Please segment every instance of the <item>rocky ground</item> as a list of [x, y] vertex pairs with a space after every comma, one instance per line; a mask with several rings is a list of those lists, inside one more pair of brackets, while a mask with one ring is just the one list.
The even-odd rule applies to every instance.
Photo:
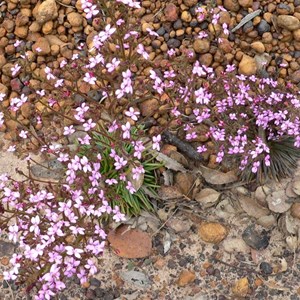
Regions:
[[[160, 190], [161, 202], [157, 214], [146, 214], [128, 221], [128, 235], [115, 232], [110, 235], [111, 246], [103, 257], [99, 274], [83, 287], [75, 281], [70, 281], [67, 290], [58, 299], [253, 299], [300, 299], [298, 247], [300, 208], [300, 171], [295, 172], [295, 176], [279, 183], [270, 182], [261, 187], [238, 186], [237, 178], [208, 169], [184, 169], [191, 164], [175, 149], [174, 161], [182, 163], [182, 171], [169, 170], [175, 183], [171, 190], [168, 185]], [[129, 20], [133, 24], [140, 23], [142, 32], [146, 34], [148, 29], [154, 30], [159, 37], [148, 37], [143, 41], [152, 61], [160, 63], [167, 58], [167, 50], [174, 49], [178, 57], [189, 51], [192, 62], [197, 59], [203, 64], [214, 68], [216, 73], [221, 73], [227, 64], [236, 64], [240, 74], [274, 77], [283, 82], [300, 83], [300, 1], [287, 1], [217, 0], [216, 5], [222, 5], [227, 11], [215, 7], [215, 13], [221, 12], [217, 26], [212, 26], [211, 20], [197, 21], [196, 7], [205, 2], [194, 0], [162, 1], [156, 0], [141, 1], [142, 8], [133, 10]], [[0, 93], [7, 95], [2, 107], [8, 107], [11, 99], [23, 93], [33, 100], [30, 88], [40, 89], [40, 83], [29, 74], [12, 77], [11, 68], [20, 57], [19, 49], [13, 45], [17, 39], [25, 40], [30, 66], [34, 73], [43, 77], [43, 70], [46, 65], [55, 70], [64, 58], [71, 59], [79, 43], [86, 40], [88, 47], [104, 16], [102, 15], [90, 22], [84, 18], [79, 1], [68, 0], [39, 2], [35, 0], [12, 0], [0, 2]], [[2, 147], [0, 162], [1, 170], [16, 175], [15, 166], [27, 168], [13, 155], [6, 152], [7, 144]], [[0, 291], [0, 299], [27, 299], [22, 288], [3, 280]], [[0, 245], [1, 269], [7, 268], [9, 255], [18, 249], [7, 240], [4, 233]], [[29, 103], [23, 106], [18, 120], [26, 126], [34, 119], [41, 108]], [[17, 142], [18, 124], [11, 120], [7, 120], [0, 129], [6, 141]], [[57, 129], [50, 126], [43, 129], [36, 123], [35, 130], [54, 136]], [[142, 114], [148, 115], [150, 102], [139, 104]], [[79, 87], [81, 92], [92, 94], [90, 87], [82, 82]], [[230, 31], [229, 36], [221, 33], [222, 24], [227, 24]], [[42, 169], [37, 169], [37, 176], [52, 178], [53, 174], [44, 174]], [[213, 155], [206, 159], [210, 167], [216, 167]], [[201, 32], [208, 35], [200, 38]], [[153, 119], [161, 118], [158, 113]], [[141, 236], [145, 242], [140, 244]], [[166, 145], [164, 152], [169, 153]]]

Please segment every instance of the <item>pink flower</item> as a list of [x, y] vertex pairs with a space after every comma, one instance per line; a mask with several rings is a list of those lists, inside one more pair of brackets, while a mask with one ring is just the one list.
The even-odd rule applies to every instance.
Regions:
[[136, 191], [131, 182], [129, 181], [127, 181], [127, 184], [126, 189], [132, 194], [134, 194]]
[[89, 72], [85, 73], [85, 75], [83, 79], [84, 81], [92, 85], [95, 84], [97, 79], [96, 78], [92, 72]]
[[28, 131], [22, 130], [19, 135], [21, 138], [26, 139], [28, 134]]
[[160, 144], [159, 144], [161, 141], [161, 136], [160, 134], [156, 136], [153, 136], [152, 138], [152, 142], [153, 142], [152, 146], [153, 150], [161, 151], [160, 150]]
[[126, 124], [121, 126], [121, 128], [123, 131], [123, 139], [130, 139], [130, 130], [131, 126], [129, 122], [126, 122]]
[[83, 124], [84, 130], [87, 131], [88, 131], [96, 126], [96, 122], [95, 124], [92, 119], [90, 119], [85, 123]]
[[12, 77], [13, 76], [17, 75], [21, 68], [21, 65], [20, 67], [17, 63], [16, 65], [13, 65], [15, 66], [11, 68], [12, 73]]
[[131, 118], [132, 120], [137, 121], [138, 119], [138, 115], [139, 117], [140, 113], [141, 112], [135, 111], [133, 107], [130, 107], [128, 111], [125, 111], [125, 115]]
[[74, 133], [75, 131], [75, 129], [73, 127], [75, 126], [71, 125], [69, 127], [67, 126], [64, 127], [64, 131], [63, 134], [67, 136]]

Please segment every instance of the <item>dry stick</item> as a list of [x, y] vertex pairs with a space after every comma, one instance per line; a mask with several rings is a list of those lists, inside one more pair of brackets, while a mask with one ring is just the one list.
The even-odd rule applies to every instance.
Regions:
[[171, 144], [175, 146], [188, 157], [191, 159], [201, 161], [203, 161], [203, 157], [188, 143], [179, 139], [179, 138], [168, 131], [164, 131], [162, 134], [162, 137], [164, 141]]

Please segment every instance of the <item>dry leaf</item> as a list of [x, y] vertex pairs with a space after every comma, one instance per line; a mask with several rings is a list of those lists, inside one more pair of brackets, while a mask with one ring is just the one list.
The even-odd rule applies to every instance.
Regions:
[[214, 205], [218, 200], [220, 196], [220, 193], [210, 188], [205, 188], [195, 195], [195, 200], [200, 203], [203, 208], [208, 208]]
[[147, 257], [151, 254], [152, 246], [152, 241], [150, 236], [145, 232], [141, 231], [137, 229], [130, 229], [130, 227], [126, 225], [121, 225], [115, 230], [110, 231], [108, 235], [108, 240], [118, 256], [128, 258], [142, 258]]
[[271, 211], [278, 213], [283, 213], [289, 210], [292, 205], [292, 203], [287, 203], [288, 198], [286, 195], [284, 190], [278, 190], [280, 191], [276, 191], [270, 194], [266, 197], [266, 201], [268, 202], [268, 206]]
[[180, 191], [176, 186], [161, 186], [158, 190], [158, 195], [161, 200], [168, 200], [175, 199], [179, 199], [183, 197], [183, 195]]
[[234, 182], [238, 180], [238, 179], [234, 171], [230, 171], [226, 173], [225, 173], [212, 169], [202, 166], [200, 168], [202, 175], [206, 182], [211, 184], [218, 185], [226, 184]]
[[171, 238], [170, 234], [166, 231], [165, 230], [165, 234], [163, 240], [164, 254], [166, 254], [169, 250], [171, 246], [172, 241]]
[[270, 214], [270, 211], [266, 208], [257, 203], [257, 201], [253, 198], [239, 194], [238, 197], [239, 202], [242, 208], [249, 216], [254, 217], [258, 219], [259, 218]]
[[158, 161], [163, 163], [166, 168], [176, 171], [186, 172], [187, 171], [182, 164], [179, 163], [175, 160], [162, 153], [158, 152], [155, 153], [157, 154], [154, 154], [155, 157]]

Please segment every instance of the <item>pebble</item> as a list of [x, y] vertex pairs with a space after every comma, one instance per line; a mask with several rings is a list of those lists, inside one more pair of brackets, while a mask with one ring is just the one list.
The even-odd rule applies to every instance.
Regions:
[[169, 48], [174, 48], [172, 49], [176, 48], [179, 48], [181, 44], [181, 41], [177, 39], [173, 38], [172, 38], [168, 40], [167, 43], [167, 44]]
[[261, 250], [267, 248], [269, 244], [269, 237], [264, 229], [261, 233], [260, 233], [255, 230], [254, 225], [249, 225], [244, 231], [242, 234], [242, 237], [246, 244], [252, 248], [256, 250]]
[[43, 37], [39, 37], [32, 47], [32, 49], [35, 54], [42, 55], [46, 55], [50, 54], [51, 50], [50, 45], [47, 39]]
[[240, 74], [246, 75], [248, 76], [255, 75], [257, 71], [257, 67], [255, 59], [245, 54], [244, 54], [241, 61], [240, 61], [238, 70]]
[[249, 291], [249, 282], [247, 276], [236, 281], [232, 289], [232, 291], [236, 296], [241, 297], [246, 297]]
[[198, 233], [201, 239], [206, 242], [216, 244], [220, 242], [227, 236], [228, 232], [227, 228], [221, 224], [217, 223], [209, 222], [208, 223], [204, 222], [199, 226], [198, 231]]
[[195, 272], [188, 270], [183, 270], [180, 274], [177, 282], [178, 286], [183, 287], [193, 282], [196, 278]]
[[182, 23], [181, 19], [178, 19], [173, 25], [173, 27], [175, 30], [183, 28], [182, 27]]
[[259, 41], [255, 41], [257, 42], [253, 42], [251, 45], [252, 49], [254, 50], [258, 53], [264, 53], [265, 51], [265, 47], [263, 43]]
[[267, 262], [263, 262], [260, 264], [260, 268], [261, 272], [265, 275], [269, 275], [272, 274], [273, 270], [272, 266], [268, 263]]
[[164, 8], [164, 13], [166, 20], [171, 22], [175, 22], [178, 18], [177, 6], [175, 4], [171, 3], [167, 3], [165, 9]]
[[196, 39], [193, 44], [193, 47], [196, 52], [196, 53], [203, 54], [209, 52], [210, 48], [210, 41], [207, 39]]
[[223, 2], [223, 6], [229, 11], [234, 12], [238, 12], [240, 9], [240, 5], [238, 0], [224, 0]]
[[187, 11], [183, 11], [181, 15], [182, 22], [183, 21], [188, 23], [192, 21], [192, 15]]
[[243, 7], [243, 8], [247, 8], [252, 7], [253, 3], [253, 0], [238, 0], [239, 5]]
[[195, 6], [198, 2], [198, 0], [183, 0], [184, 5], [187, 5], [185, 6], [190, 7]]
[[58, 9], [55, 0], [47, 0], [38, 5], [37, 3], [38, 6], [35, 13], [35, 9], [33, 13], [33, 14], [39, 24], [43, 24], [47, 22], [48, 21], [56, 19], [58, 16]]
[[263, 20], [261, 20], [257, 27], [257, 31], [259, 35], [263, 35], [265, 33], [270, 31], [271, 29], [271, 27], [267, 21]]
[[292, 31], [296, 30], [300, 28], [300, 21], [296, 17], [288, 15], [281, 15], [277, 17], [277, 22], [278, 26], [287, 30]]

